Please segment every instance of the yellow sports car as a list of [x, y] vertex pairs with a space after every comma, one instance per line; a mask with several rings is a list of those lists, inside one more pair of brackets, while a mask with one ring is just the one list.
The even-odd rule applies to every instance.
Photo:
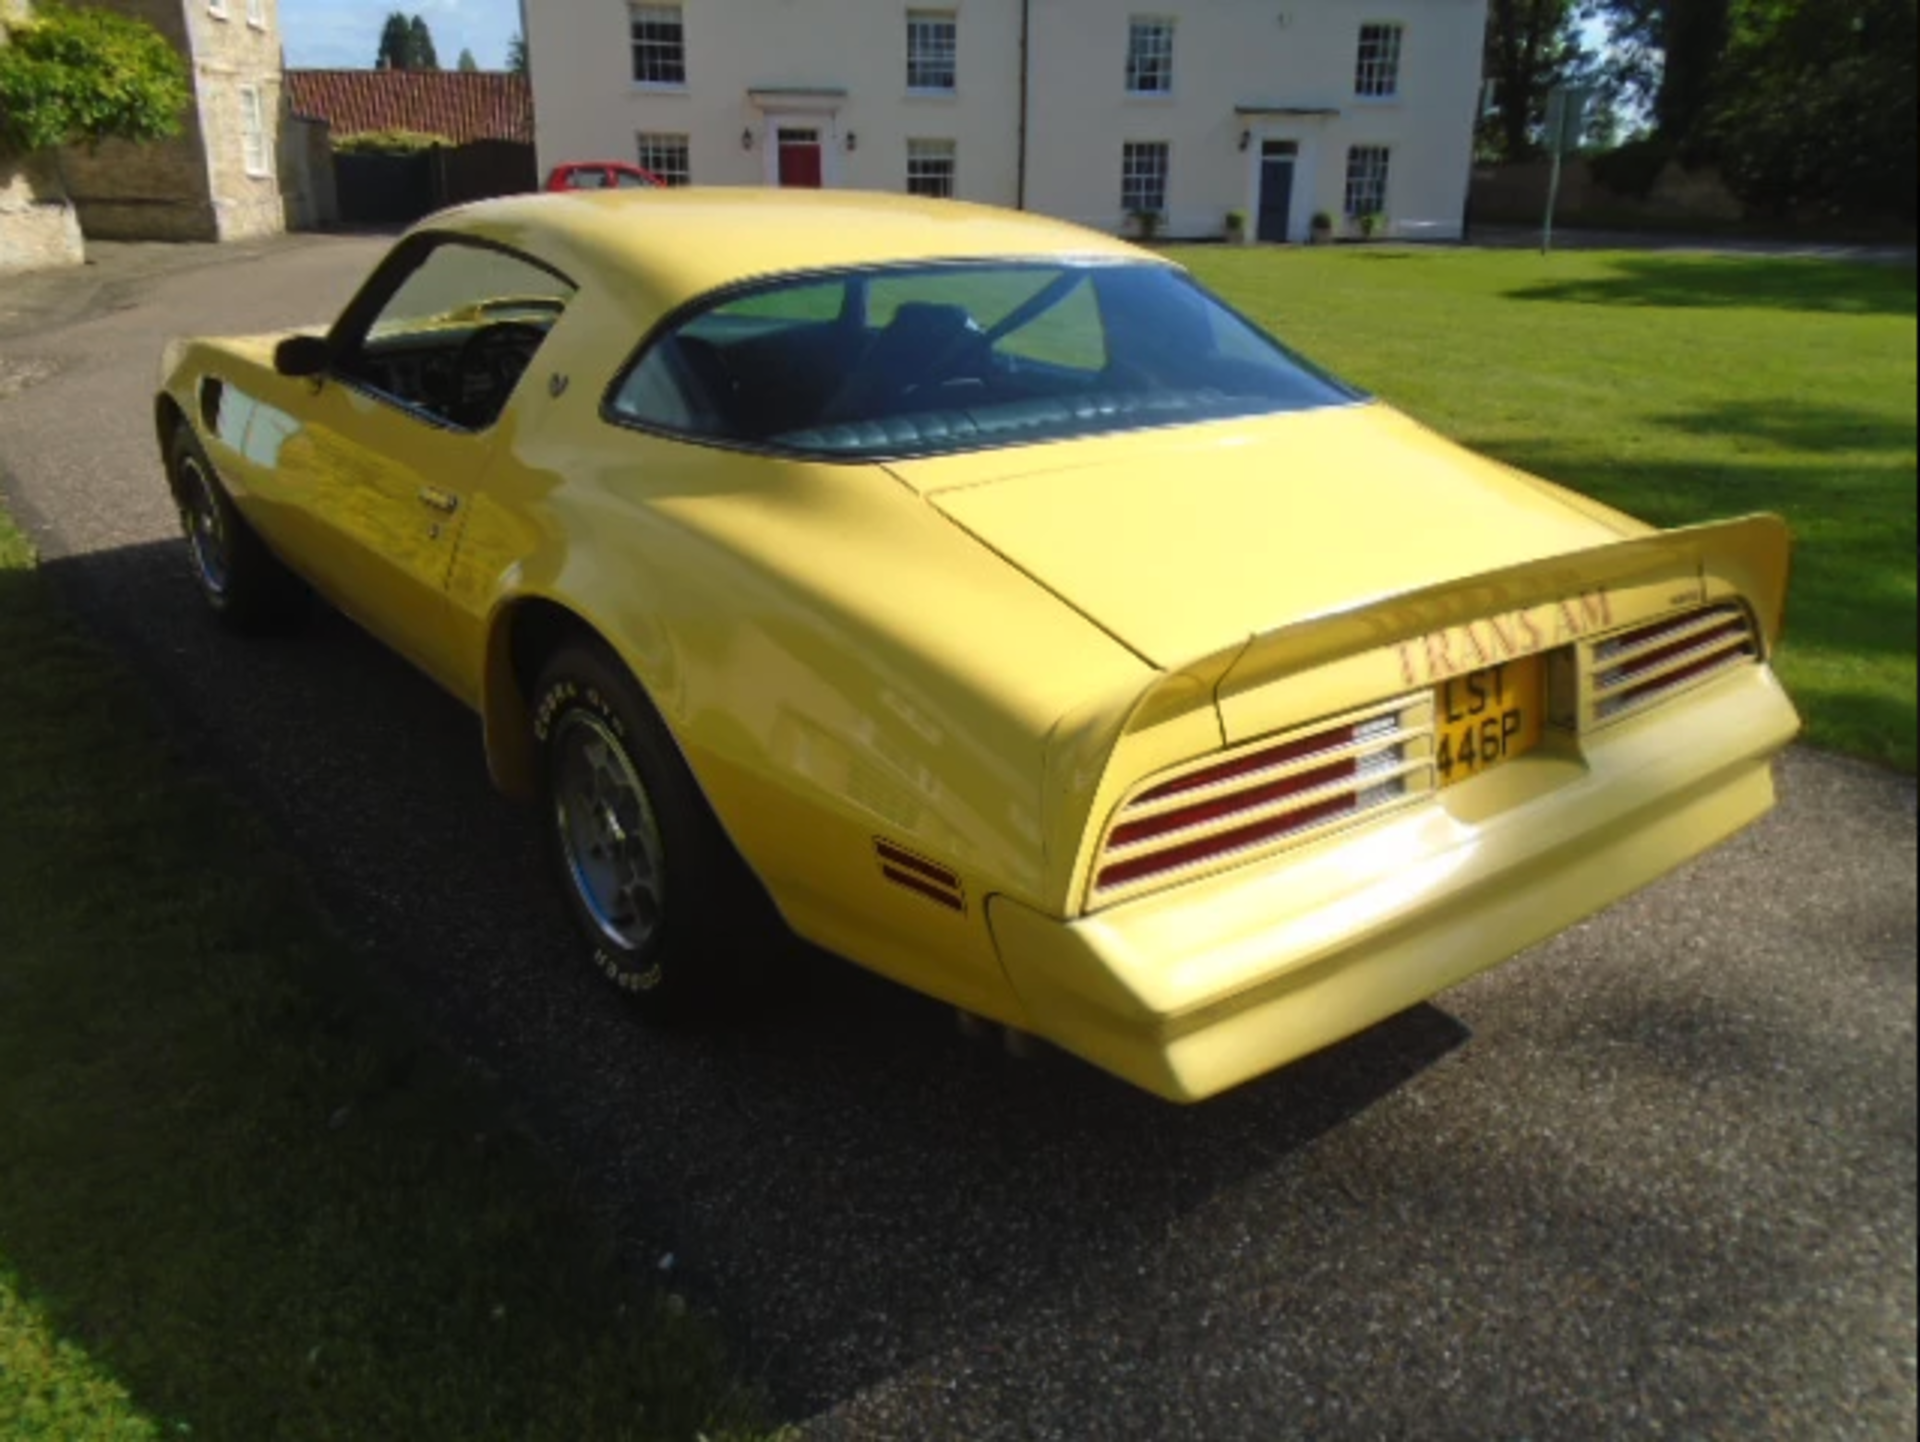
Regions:
[[538, 800], [586, 958], [655, 1017], [687, 1015], [741, 998], [773, 956], [760, 928], [776, 919], [813, 942], [975, 1015], [1041, 1036], [1170, 1100], [1204, 1099], [1408, 1007], [1647, 884], [1764, 813], [1774, 800], [1770, 760], [1800, 725], [1768, 662], [1781, 626], [1790, 541], [1771, 516], [1661, 533], [1583, 498], [1468, 453], [1295, 356], [1163, 258], [1080, 228], [991, 209], [879, 196], [686, 189], [511, 198], [437, 216], [401, 240], [327, 332], [178, 344], [167, 357], [157, 428], [199, 586], [218, 615], [247, 632], [287, 626], [316, 591], [481, 714], [490, 774], [508, 794]]

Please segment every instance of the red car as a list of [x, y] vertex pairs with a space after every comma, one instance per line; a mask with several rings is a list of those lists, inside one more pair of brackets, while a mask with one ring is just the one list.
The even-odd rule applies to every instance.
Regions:
[[567, 162], [556, 166], [549, 177], [546, 188], [550, 191], [617, 189], [660, 187], [666, 184], [657, 175], [635, 164], [618, 161]]

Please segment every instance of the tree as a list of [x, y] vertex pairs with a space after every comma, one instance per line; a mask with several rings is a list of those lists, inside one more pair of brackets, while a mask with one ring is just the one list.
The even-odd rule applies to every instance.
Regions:
[[420, 15], [409, 16], [397, 11], [391, 13], [384, 23], [376, 62], [377, 68], [404, 70], [438, 70], [437, 55], [428, 25]]
[[182, 116], [193, 100], [186, 64], [164, 37], [146, 23], [101, 10], [49, 6], [36, 19], [5, 25], [10, 44], [0, 47], [0, 150], [21, 154], [72, 144], [94, 145], [112, 138], [140, 143], [178, 135]]
[[410, 26], [411, 48], [409, 69], [431, 71], [439, 69], [437, 55], [428, 25], [420, 15], [411, 17]]
[[1915, 0], [1829, 0], [1814, 6], [1791, 0], [1737, 0], [1731, 11], [1730, 35], [1713, 102], [1703, 119], [1700, 137], [1743, 202], [1769, 213], [1892, 219], [1912, 224], [1920, 175], [1920, 113], [1916, 106], [1916, 48], [1920, 43]]
[[384, 23], [375, 68], [403, 70], [411, 68], [412, 40], [411, 29], [407, 16], [397, 11], [390, 14]]
[[1619, 87], [1652, 113], [1657, 134], [1664, 140], [1682, 146], [1693, 139], [1714, 99], [1731, 34], [1731, 13], [1736, 0], [1588, 0], [1588, 15], [1606, 21], [1611, 32], [1612, 72]]
[[1494, 114], [1481, 122], [1480, 148], [1506, 160], [1522, 159], [1535, 152], [1534, 134], [1544, 122], [1548, 95], [1554, 85], [1564, 82], [1583, 59], [1577, 32], [1576, 0], [1491, 0], [1485, 42], [1485, 74], [1495, 85]]
[[525, 76], [530, 73], [530, 60], [527, 40], [523, 34], [515, 34], [509, 43], [506, 67], [508, 71], [516, 75]]
[[463, 73], [474, 73], [479, 71], [480, 67], [476, 58], [470, 49], [463, 48], [458, 58], [457, 69]]

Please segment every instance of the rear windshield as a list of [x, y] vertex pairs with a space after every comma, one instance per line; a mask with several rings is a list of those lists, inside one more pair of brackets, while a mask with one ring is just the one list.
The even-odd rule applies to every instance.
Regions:
[[1360, 394], [1302, 361], [1175, 269], [1152, 263], [1008, 263], [929, 266], [794, 278], [730, 293], [680, 319], [649, 343], [612, 393], [609, 412], [617, 420], [715, 442], [832, 458], [873, 459], [940, 454], [1353, 404]]

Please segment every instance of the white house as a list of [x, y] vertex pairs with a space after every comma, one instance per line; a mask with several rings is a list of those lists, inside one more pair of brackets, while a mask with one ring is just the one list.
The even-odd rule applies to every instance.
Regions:
[[542, 170], [564, 160], [635, 159], [673, 183], [824, 186], [912, 192], [1022, 207], [1121, 232], [1150, 212], [1169, 236], [1218, 236], [1235, 210], [1259, 239], [1304, 240], [1316, 212], [1347, 221], [1382, 215], [1394, 233], [1446, 239], [1462, 232], [1488, 0], [947, 0], [524, 0]]

